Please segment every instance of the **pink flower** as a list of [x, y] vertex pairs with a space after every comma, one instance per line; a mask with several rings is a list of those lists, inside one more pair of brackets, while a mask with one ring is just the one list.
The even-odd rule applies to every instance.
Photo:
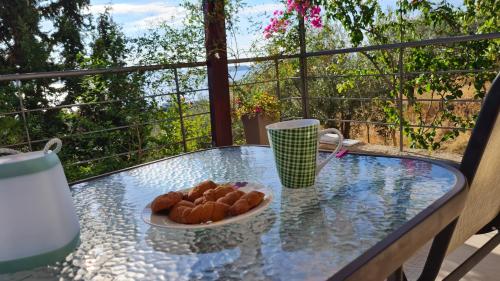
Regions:
[[323, 26], [321, 18], [314, 18], [314, 19], [310, 21], [311, 25], [316, 28], [321, 28]]
[[318, 15], [319, 15], [319, 14], [321, 11], [321, 7], [317, 6], [315, 6], [311, 8], [311, 13], [310, 11], [311, 16]]
[[272, 33], [282, 32], [286, 32], [287, 29], [290, 23], [288, 19], [294, 12], [303, 17], [304, 17], [305, 21], [315, 28], [319, 28], [323, 27], [322, 19], [320, 15], [321, 11], [321, 7], [317, 6], [312, 6], [310, 0], [287, 0], [287, 6], [285, 11], [281, 11], [277, 10], [273, 12], [273, 16], [270, 20], [270, 24], [265, 27], [263, 34], [266, 39], [272, 37]]

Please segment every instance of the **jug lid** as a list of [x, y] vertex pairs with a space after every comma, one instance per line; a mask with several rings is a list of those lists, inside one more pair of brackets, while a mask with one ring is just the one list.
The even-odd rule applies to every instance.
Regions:
[[[60, 164], [59, 158], [58, 158], [56, 153], [60, 150], [61, 144], [61, 140], [50, 140], [45, 147], [44, 150], [24, 153], [18, 153], [4, 156], [0, 156], [0, 180], [2, 179], [42, 172]], [[56, 150], [52, 151], [48, 149], [54, 144], [57, 144]]]
[[40, 157], [44, 157], [46, 155], [41, 151], [36, 151], [32, 152], [22, 153], [8, 155], [2, 156], [0, 156], [0, 165], [8, 163], [12, 163], [16, 162], [32, 160]]

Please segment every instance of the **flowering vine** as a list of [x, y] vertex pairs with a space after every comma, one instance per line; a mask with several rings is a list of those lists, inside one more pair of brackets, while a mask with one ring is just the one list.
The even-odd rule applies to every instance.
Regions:
[[290, 17], [295, 13], [304, 18], [305, 22], [316, 28], [321, 28], [323, 25], [323, 23], [320, 15], [321, 9], [318, 5], [313, 5], [310, 0], [287, 0], [287, 6], [285, 11], [278, 10], [274, 11], [273, 16], [269, 25], [265, 27], [264, 32], [264, 36], [266, 39], [271, 37], [275, 33], [280, 33], [285, 32], [290, 23]]

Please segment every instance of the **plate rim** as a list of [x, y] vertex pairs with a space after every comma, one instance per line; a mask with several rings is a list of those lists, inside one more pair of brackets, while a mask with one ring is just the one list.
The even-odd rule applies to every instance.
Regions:
[[[167, 215], [163, 215], [171, 224], [156, 224], [151, 221], [151, 217], [153, 214], [150, 208], [152, 201], [147, 204], [143, 209], [141, 213], [141, 217], [144, 222], [149, 225], [166, 229], [184, 229], [188, 230], [193, 229], [201, 229], [212, 228], [229, 224], [241, 222], [245, 220], [255, 216], [261, 213], [267, 209], [272, 202], [274, 198], [272, 190], [266, 186], [260, 183], [256, 182], [245, 182], [246, 186], [240, 188], [256, 186], [250, 190], [264, 190], [265, 196], [263, 201], [258, 207], [238, 216], [230, 217], [217, 222], [197, 224], [183, 224], [174, 222], [169, 219]], [[235, 184], [241, 182], [228, 182], [219, 184], [217, 185], [230, 184]], [[193, 189], [192, 188], [188, 188], [177, 190], [182, 192]]]

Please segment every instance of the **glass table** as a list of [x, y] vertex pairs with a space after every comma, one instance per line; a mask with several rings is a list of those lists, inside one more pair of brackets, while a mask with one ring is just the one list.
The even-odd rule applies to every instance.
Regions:
[[[242, 146], [206, 150], [165, 159], [81, 183], [72, 186], [72, 193], [81, 225], [81, 245], [62, 262], [46, 267], [0, 276], [0, 280], [45, 280], [64, 279], [87, 280], [214, 280], [323, 280], [330, 277], [453, 189], [457, 183], [457, 172], [444, 165], [416, 159], [349, 154], [343, 158], [331, 160], [319, 175], [314, 187], [303, 189], [281, 188], [270, 147]], [[159, 194], [188, 187], [209, 178], [217, 182], [244, 181], [261, 183], [273, 190], [274, 200], [266, 211], [244, 222], [210, 229], [192, 230], [175, 230], [153, 227], [143, 222], [140, 216], [144, 206]], [[319, 157], [326, 157], [327, 153], [322, 152]]]

